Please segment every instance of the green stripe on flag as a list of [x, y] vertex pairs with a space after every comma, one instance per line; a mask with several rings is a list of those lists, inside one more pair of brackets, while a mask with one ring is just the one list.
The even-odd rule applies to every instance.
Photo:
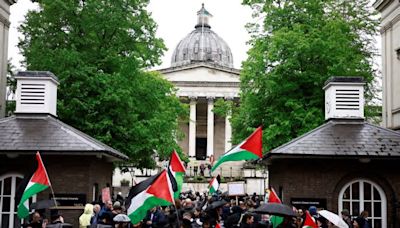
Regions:
[[152, 197], [148, 197], [143, 203], [143, 204], [130, 214], [128, 216], [130, 219], [132, 224], [136, 224], [142, 221], [143, 219], [146, 215], [148, 210], [149, 210], [156, 206], [164, 206], [171, 205], [171, 203], [166, 200], [151, 196]]
[[49, 186], [36, 183], [35, 183], [32, 185], [27, 189], [26, 188], [21, 198], [21, 200], [18, 206], [18, 209], [17, 214], [19, 218], [25, 218], [29, 216], [29, 210], [24, 204], [29, 198], [38, 193], [48, 188]]
[[215, 193], [217, 190], [213, 188], [215, 187], [211, 186], [210, 188], [210, 192], [209, 190], [210, 194], [211, 194]]
[[182, 189], [183, 181], [184, 177], [184, 173], [182, 172], [176, 172], [175, 175], [175, 177], [177, 184], [178, 189], [177, 192], [174, 192], [174, 199], [178, 199]]
[[284, 220], [284, 217], [276, 216], [274, 215], [270, 217], [270, 222], [272, 223], [273, 227], [274, 228], [278, 227]]
[[233, 153], [229, 154], [229, 153], [221, 157], [220, 158], [217, 162], [212, 168], [212, 172], [213, 171], [222, 163], [228, 161], [238, 161], [245, 160], [258, 159], [259, 157], [255, 154], [251, 152], [243, 150], [243, 151]]

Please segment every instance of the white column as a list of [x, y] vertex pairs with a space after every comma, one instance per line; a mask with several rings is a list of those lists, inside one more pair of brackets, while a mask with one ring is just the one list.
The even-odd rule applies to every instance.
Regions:
[[208, 102], [207, 111], [208, 109], [207, 116], [207, 157], [208, 157], [214, 154], [214, 115], [213, 111], [214, 105], [214, 98], [212, 97], [208, 97]]
[[13, 1], [2, 1], [1, 6], [2, 9], [0, 13], [0, 118], [3, 118], [5, 116], [6, 96], [7, 73], [8, 47], [8, 39], [10, 22], [9, 21], [9, 9], [10, 5], [14, 3]]
[[[225, 120], [225, 152], [226, 152], [231, 149], [232, 145], [231, 141], [232, 133], [232, 129], [230, 121], [231, 116], [231, 112], [230, 109], [226, 115]], [[227, 98], [227, 100], [234, 100], [231, 98]]]
[[190, 110], [189, 129], [189, 157], [195, 157], [196, 153], [196, 111], [196, 99], [195, 97], [191, 97], [190, 100]]

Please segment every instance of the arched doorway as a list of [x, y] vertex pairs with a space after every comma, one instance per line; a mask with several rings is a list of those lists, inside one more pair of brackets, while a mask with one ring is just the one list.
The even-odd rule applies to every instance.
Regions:
[[[17, 216], [17, 205], [14, 198], [15, 198], [16, 189], [19, 184], [22, 180], [23, 176], [18, 174], [12, 173], [14, 174], [6, 174], [0, 176], [0, 227], [5, 228], [10, 228], [19, 227], [20, 223], [20, 220]], [[36, 194], [30, 201], [30, 203], [36, 201]]]
[[354, 217], [358, 216], [364, 210], [368, 211], [369, 215], [368, 219], [373, 228], [385, 228], [387, 225], [387, 201], [386, 196], [383, 190], [380, 186], [373, 182], [369, 180], [365, 179], [357, 179], [350, 182], [343, 187], [340, 192], [338, 201], [339, 209], [339, 214], [344, 209], [348, 209], [351, 215]]

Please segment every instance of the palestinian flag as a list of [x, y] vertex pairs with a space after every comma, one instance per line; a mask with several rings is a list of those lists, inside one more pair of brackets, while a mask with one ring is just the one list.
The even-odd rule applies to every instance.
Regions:
[[312, 217], [308, 211], [306, 211], [306, 215], [302, 228], [318, 228], [318, 226], [314, 221]]
[[236, 161], [247, 160], [258, 159], [262, 157], [262, 129], [263, 128], [259, 127], [244, 141], [220, 157], [216, 163], [212, 168], [212, 172], [213, 171], [220, 165], [225, 162], [230, 161]]
[[280, 203], [280, 204], [282, 203], [280, 199], [277, 195], [273, 188], [271, 187], [269, 191], [268, 203]]
[[219, 190], [220, 182], [220, 175], [216, 176], [218, 177], [215, 177], [210, 181], [209, 186], [209, 193], [212, 194], [216, 192], [217, 192], [218, 188]]
[[131, 189], [127, 198], [128, 204], [127, 214], [130, 219], [132, 224], [138, 224], [146, 215], [147, 211], [156, 206], [165, 205], [169, 205], [174, 204], [173, 191], [170, 178], [168, 174], [167, 170], [163, 170], [161, 173], [146, 180], [138, 184]]
[[184, 166], [183, 166], [182, 162], [179, 157], [178, 153], [174, 150], [171, 155], [169, 166], [169, 169], [176, 181], [177, 185], [177, 191], [174, 191], [174, 198], [177, 199], [179, 198], [180, 193], [182, 189], [183, 182], [184, 176], [186, 171]]
[[[269, 190], [268, 203], [277, 203], [281, 204], [282, 203], [280, 199], [272, 187]], [[272, 223], [273, 227], [274, 228], [278, 226], [284, 221], [284, 217], [281, 217], [279, 216], [274, 215], [270, 217], [270, 222]]]
[[36, 158], [38, 163], [38, 167], [33, 175], [30, 179], [23, 193], [20, 201], [18, 205], [17, 214], [19, 218], [24, 219], [22, 218], [27, 218], [29, 215], [29, 209], [27, 203], [28, 201], [29, 203], [29, 198], [42, 191], [43, 191], [48, 188], [51, 184], [46, 171], [39, 152], [36, 153]]

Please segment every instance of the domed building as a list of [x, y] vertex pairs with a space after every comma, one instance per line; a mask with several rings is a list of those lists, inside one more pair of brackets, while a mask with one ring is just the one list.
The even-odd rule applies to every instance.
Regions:
[[[239, 101], [239, 70], [233, 68], [233, 58], [232, 53], [227, 43], [215, 32], [211, 29], [210, 20], [212, 16], [203, 6], [197, 13], [197, 21], [192, 32], [191, 32], [178, 43], [173, 53], [171, 61], [171, 67], [160, 70], [166, 79], [174, 83], [178, 90], [177, 94], [183, 102], [189, 103], [190, 107], [190, 116], [189, 121], [181, 122], [180, 126], [185, 136], [179, 143], [184, 152], [187, 153], [191, 160], [188, 171], [192, 175], [200, 172], [200, 165], [204, 164], [206, 168], [213, 160], [217, 160], [220, 156], [231, 148], [231, 131], [230, 116], [224, 117], [215, 115], [213, 111], [215, 101], [219, 99]], [[216, 171], [216, 173], [221, 173], [225, 176], [238, 176], [241, 172], [240, 168], [231, 168], [232, 163], [228, 166]], [[208, 176], [208, 169], [204, 170]]]
[[[190, 107], [190, 112], [188, 120], [182, 120], [179, 124], [184, 136], [179, 142], [179, 145], [188, 156], [190, 160], [185, 174], [190, 177], [202, 175], [201, 168], [205, 167], [204, 174], [205, 178], [219, 174], [229, 180], [243, 180], [243, 190], [248, 193], [264, 194], [265, 184], [264, 173], [250, 169], [243, 169], [243, 161], [224, 163], [210, 175], [209, 166], [232, 147], [231, 139], [232, 133], [229, 115], [222, 117], [213, 113], [215, 101], [219, 99], [230, 100], [238, 103], [240, 87], [239, 70], [233, 68], [233, 56], [228, 44], [215, 32], [211, 30], [210, 20], [212, 16], [203, 6], [197, 13], [197, 21], [193, 30], [178, 43], [171, 58], [171, 67], [158, 70], [168, 80], [174, 84], [177, 89], [177, 94], [183, 103], [187, 103]], [[150, 175], [155, 175], [158, 170], [146, 170], [132, 169], [131, 176], [137, 182], [146, 179]], [[196, 183], [185, 182], [182, 187], [183, 191], [190, 190], [202, 192], [208, 188], [208, 182]], [[121, 175], [114, 175], [113, 186], [118, 187], [120, 179], [131, 179], [130, 174], [126, 173]], [[228, 184], [222, 183], [219, 189], [224, 192], [228, 190]], [[113, 174], [119, 174], [118, 170]]]
[[231, 51], [229, 47], [223, 39], [218, 36], [215, 32], [211, 30], [211, 26], [209, 24], [209, 17], [212, 15], [205, 9], [204, 4], [198, 14], [198, 20], [194, 30], [179, 42], [172, 56], [171, 66], [174, 67], [188, 65], [192, 63], [200, 62], [213, 64], [224, 67], [233, 68], [233, 59]]

